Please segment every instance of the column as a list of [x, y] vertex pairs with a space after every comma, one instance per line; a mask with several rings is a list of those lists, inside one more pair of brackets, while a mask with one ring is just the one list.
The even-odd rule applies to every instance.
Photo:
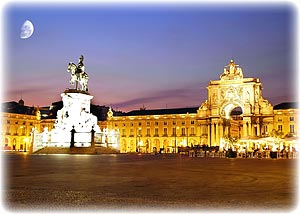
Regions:
[[247, 135], [247, 122], [245, 118], [243, 118], [243, 137], [246, 137]]
[[212, 132], [211, 130], [211, 142], [212, 146], [215, 146], [215, 125], [213, 122], [211, 125]]
[[257, 125], [257, 136], [260, 136], [260, 126], [258, 122]]
[[252, 124], [250, 120], [248, 123], [248, 135], [251, 136], [252, 136]]
[[220, 136], [221, 139], [223, 136], [223, 126], [221, 122], [219, 126], [220, 133], [219, 137]]
[[210, 127], [210, 122], [207, 126], [207, 132], [208, 130], [207, 135], [208, 133], [207, 138], [207, 142], [208, 146], [211, 146], [211, 139], [210, 139], [211, 137], [210, 130], [211, 132]]
[[219, 135], [219, 126], [217, 121], [216, 126], [216, 138], [215, 142], [216, 146], [219, 146], [220, 142]]

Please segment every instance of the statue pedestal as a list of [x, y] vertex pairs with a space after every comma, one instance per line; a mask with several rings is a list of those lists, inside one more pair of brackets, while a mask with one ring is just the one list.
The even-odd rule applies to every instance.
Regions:
[[55, 122], [54, 128], [51, 132], [51, 142], [55, 144], [55, 146], [66, 147], [70, 147], [71, 137], [71, 131], [74, 127], [75, 131], [74, 138], [76, 148], [77, 147], [89, 147], [91, 144], [91, 133], [92, 129], [97, 132], [100, 132], [100, 128], [97, 124], [97, 117], [90, 113], [90, 103], [93, 97], [93, 96], [85, 92], [78, 91], [73, 89], [70, 89], [61, 94], [62, 99], [63, 103], [63, 108], [57, 112], [57, 118]]
[[[116, 130], [111, 130], [105, 129], [101, 132], [100, 128], [97, 124], [97, 117], [90, 113], [90, 106], [93, 96], [88, 93], [88, 76], [85, 71], [83, 61], [84, 58], [81, 54], [78, 65], [74, 63], [70, 62], [67, 69], [71, 74], [70, 85], [76, 84], [75, 89], [67, 89], [61, 95], [63, 103], [63, 108], [57, 112], [57, 118], [54, 125], [54, 128], [49, 132], [47, 126], [42, 133], [32, 132], [32, 147], [33, 152], [44, 147], [84, 147], [99, 146], [111, 146], [115, 148], [119, 148], [119, 132]], [[81, 85], [81, 89], [77, 90], [79, 83]], [[111, 111], [110, 117], [112, 117], [112, 113]]]

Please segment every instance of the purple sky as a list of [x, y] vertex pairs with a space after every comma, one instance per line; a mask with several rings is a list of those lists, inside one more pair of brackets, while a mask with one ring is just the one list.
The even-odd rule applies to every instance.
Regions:
[[[66, 88], [70, 88], [69, 82], [70, 76], [67, 72], [68, 62], [77, 62], [82, 53], [85, 57], [85, 65], [89, 78], [89, 92], [94, 95], [93, 104], [109, 105], [118, 110], [127, 111], [139, 108], [144, 105], [148, 109], [199, 106], [207, 97], [206, 87], [211, 79], [216, 81], [232, 57], [243, 69], [244, 77], [259, 77], [263, 85], [263, 96], [274, 105], [286, 101], [295, 101], [296, 92], [292, 84], [296, 74], [293, 54], [296, 46], [295, 29], [295, 8], [289, 4], [275, 5], [227, 5], [219, 6], [199, 4], [189, 5], [123, 5], [83, 4], [75, 6], [54, 4], [34, 4], [24, 5], [11, 3], [4, 8], [5, 28], [4, 32], [6, 46], [4, 60], [5, 75], [6, 75], [3, 101], [17, 101], [22, 96], [26, 106], [49, 106], [52, 102], [61, 100], [60, 95]], [[26, 18], [31, 21], [35, 28], [34, 34], [29, 39], [20, 39], [20, 29]]]

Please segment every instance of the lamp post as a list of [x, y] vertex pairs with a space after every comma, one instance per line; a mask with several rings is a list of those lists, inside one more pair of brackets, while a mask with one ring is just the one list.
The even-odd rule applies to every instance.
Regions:
[[141, 127], [137, 128], [136, 129], [136, 152], [139, 152], [139, 148], [138, 144], [140, 140], [140, 134], [138, 134], [138, 130], [141, 130]]
[[178, 125], [175, 130], [175, 146], [174, 144], [175, 148], [174, 153], [176, 153], [176, 145], [177, 147], [176, 143], [177, 129], [179, 129]]
[[187, 133], [187, 148], [188, 146], [188, 128], [189, 130], [188, 126], [186, 129], [187, 131], [186, 135]]

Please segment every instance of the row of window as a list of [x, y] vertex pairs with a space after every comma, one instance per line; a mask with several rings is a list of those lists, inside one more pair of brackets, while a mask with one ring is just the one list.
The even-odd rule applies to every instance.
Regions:
[[[295, 133], [295, 129], [294, 125], [290, 125], [289, 129], [290, 127], [290, 133]], [[283, 126], [282, 125], [278, 125], [278, 131], [281, 132], [283, 131]]]
[[[146, 122], [146, 126], [151, 126], [151, 123], [152, 122], [148, 121]], [[175, 120], [174, 122], [173, 120], [172, 125], [178, 125], [181, 123], [177, 123]], [[159, 122], [157, 121], [153, 122], [152, 123], [154, 123], [155, 126], [158, 126], [159, 124]], [[167, 126], [168, 124], [167, 120], [166, 122], [165, 120], [163, 123], [164, 126]], [[182, 121], [181, 124], [182, 125], [186, 125], [186, 121]], [[190, 124], [193, 125], [195, 124], [195, 121], [190, 121]], [[139, 121], [138, 126], [142, 126], [142, 122], [140, 122]], [[130, 123], [130, 126], [134, 126], [134, 123]], [[119, 124], [115, 123], [115, 127], [119, 126], [117, 125]], [[126, 123], [123, 123], [123, 126], [126, 126]]]
[[5, 134], [8, 135], [18, 135], [23, 136], [28, 135], [31, 133], [26, 131], [31, 130], [31, 126], [28, 130], [26, 126], [18, 127], [13, 127], [7, 126], [5, 131], [4, 129], [2, 130], [3, 132], [6, 131]]
[[[193, 135], [195, 134], [195, 130], [193, 126], [192, 128], [191, 126], [190, 133], [186, 133], [188, 132], [188, 129], [184, 128], [181, 128], [181, 133], [177, 133], [179, 132], [177, 128], [172, 128], [172, 135], [175, 136], [178, 134], [182, 134], [180, 135], [185, 136], [187, 134]], [[141, 136], [142, 135], [142, 131], [141, 129], [137, 129], [135, 133], [134, 130], [135, 129], [130, 129], [130, 134], [128, 135], [132, 136], [136, 134], [137, 136]], [[163, 135], [167, 136], [168, 134], [168, 128], [164, 128], [163, 131]], [[146, 131], [146, 136], [150, 136], [151, 135], [150, 130], [150, 128], [147, 128]], [[158, 136], [159, 130], [160, 129], [156, 128], [154, 130], [154, 135], [157, 136]], [[126, 129], [122, 129], [122, 136], [125, 136], [126, 134]]]
[[[291, 116], [290, 118], [289, 116], [289, 121], [295, 121], [295, 118]], [[282, 118], [280, 116], [278, 119], [278, 122], [282, 122]]]
[[[24, 121], [15, 121], [13, 122], [9, 120], [7, 120], [7, 124], [11, 124], [22, 125], [26, 125], [26, 122]], [[29, 125], [32, 126], [33, 124], [33, 122], [30, 122]]]

